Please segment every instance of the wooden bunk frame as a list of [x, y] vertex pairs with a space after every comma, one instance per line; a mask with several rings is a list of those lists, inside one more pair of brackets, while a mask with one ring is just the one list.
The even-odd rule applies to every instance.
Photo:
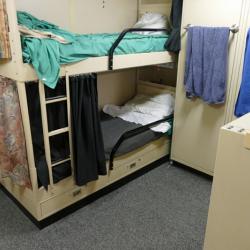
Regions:
[[[47, 192], [43, 187], [39, 188], [37, 180], [37, 173], [35, 165], [35, 161], [33, 152], [32, 139], [30, 128], [27, 101], [20, 101], [22, 111], [23, 121], [25, 130], [25, 134], [30, 174], [32, 185], [32, 190], [15, 185], [9, 178], [5, 178], [0, 181], [3, 186], [37, 221], [41, 221], [67, 207], [100, 190], [146, 166], [168, 155], [170, 151], [170, 139], [165, 136], [140, 148], [127, 154], [114, 158], [113, 166], [112, 170], [108, 170], [107, 176], [100, 176], [98, 180], [81, 187], [75, 185], [74, 174], [67, 178], [55, 184], [53, 183], [52, 168], [56, 165], [52, 165], [50, 154], [50, 150], [49, 137], [68, 131], [70, 140], [70, 147], [72, 153], [71, 126], [48, 133], [48, 123], [46, 115], [46, 100], [42, 97], [40, 98], [43, 123], [44, 141], [46, 158], [49, 170], [50, 184]], [[163, 93], [175, 93], [175, 88], [141, 81], [138, 85], [137, 93], [152, 95]], [[18, 89], [21, 95], [26, 96], [25, 88], [25, 84], [21, 84]], [[44, 85], [38, 82], [40, 95], [44, 96]], [[109, 169], [109, 162], [107, 162], [107, 169]], [[74, 160], [71, 158], [64, 161]], [[65, 101], [69, 101], [68, 96]], [[72, 173], [74, 169], [72, 163]], [[61, 101], [56, 99], [53, 101]], [[67, 114], [70, 118], [70, 113]], [[68, 86], [68, 80], [66, 80]]]
[[[18, 30], [17, 18], [16, 13], [15, 0], [8, 0], [6, 2], [9, 24], [9, 28], [10, 44], [12, 56], [12, 60], [0, 64], [0, 69], [1, 75], [8, 77], [18, 82], [25, 82], [38, 80], [36, 73], [30, 64], [23, 63], [22, 51], [20, 38], [20, 34]], [[162, 64], [175, 62], [176, 58], [175, 54], [165, 51], [163, 52], [141, 53], [137, 54], [117, 55], [113, 57], [113, 70], [118, 70], [145, 66]], [[72, 75], [89, 73], [93, 72], [97, 73], [109, 71], [109, 56], [104, 56], [102, 57], [95, 57], [79, 62], [61, 66], [60, 76]], [[140, 0], [139, 9], [139, 15], [150, 11], [152, 7], [153, 10], [162, 13], [162, 8], [170, 8], [169, 4], [144, 4]]]
[[[48, 165], [49, 172], [50, 184], [47, 192], [43, 187], [39, 189], [37, 178], [32, 140], [30, 121], [28, 110], [25, 82], [34, 81], [38, 81], [36, 74], [31, 66], [23, 63], [20, 36], [18, 30], [15, 4], [15, 0], [7, 0], [7, 10], [9, 21], [10, 41], [12, 56], [12, 60], [0, 64], [0, 74], [16, 81], [18, 90], [27, 150], [27, 153], [32, 189], [23, 188], [12, 183], [9, 178], [5, 178], [0, 181], [2, 185], [37, 221], [41, 221], [68, 206], [123, 178], [157, 160], [169, 154], [170, 148], [170, 141], [165, 137], [159, 139], [123, 156], [118, 157], [114, 159], [113, 170], [108, 172], [107, 176], [100, 176], [99, 180], [89, 183], [82, 187], [76, 186], [74, 182], [73, 154], [72, 151], [70, 102], [69, 87], [69, 77], [75, 75], [95, 72], [95, 73], [108, 71], [108, 57], [100, 57], [92, 58], [76, 63], [63, 66], [61, 68], [60, 76], [66, 77], [66, 97], [50, 100], [46, 100], [45, 95], [45, 87], [43, 83], [39, 81], [39, 89], [43, 127], [46, 160]], [[72, 176], [65, 179], [56, 184], [53, 183], [52, 169], [54, 166], [51, 161], [49, 138], [66, 132], [69, 134], [70, 150], [70, 158], [64, 161], [71, 161], [72, 169]], [[114, 70], [167, 63], [175, 61], [175, 57], [171, 54], [167, 52], [155, 52], [147, 53], [113, 56], [113, 68]], [[46, 106], [55, 102], [66, 102], [68, 115], [68, 127], [49, 132], [48, 128], [47, 113]], [[174, 88], [149, 83], [139, 82], [138, 89], [138, 93], [155, 94], [165, 92], [169, 92], [174, 93]], [[150, 3], [140, 8], [139, 14], [150, 10]], [[162, 4], [159, 4], [159, 12], [162, 12]], [[158, 8], [154, 5], [154, 12]]]

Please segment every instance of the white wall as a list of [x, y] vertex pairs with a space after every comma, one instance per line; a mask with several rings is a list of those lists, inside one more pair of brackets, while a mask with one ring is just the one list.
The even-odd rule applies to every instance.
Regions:
[[99, 103], [100, 108], [101, 106], [102, 108], [104, 104], [112, 104], [121, 105], [123, 104], [134, 96], [136, 92], [136, 71], [133, 69], [126, 69], [126, 70], [111, 72], [102, 73], [98, 74], [98, 83]]
[[67, 0], [16, 0], [16, 4], [17, 10], [25, 11], [30, 13], [39, 18], [56, 24], [66, 29], [70, 29], [69, 8], [69, 1]]
[[137, 0], [104, 0], [105, 4], [103, 6], [103, 0], [76, 0], [73, 1], [76, 15], [73, 18], [74, 26], [76, 32], [85, 33], [100, 32], [119, 32], [126, 28], [133, 26], [137, 20], [138, 6]]
[[76, 32], [83, 33], [112, 32], [119, 32], [124, 29], [133, 26], [137, 20], [138, 6], [138, 0], [62, 0], [16, 0], [17, 9], [29, 12], [37, 17], [54, 23], [62, 27]]

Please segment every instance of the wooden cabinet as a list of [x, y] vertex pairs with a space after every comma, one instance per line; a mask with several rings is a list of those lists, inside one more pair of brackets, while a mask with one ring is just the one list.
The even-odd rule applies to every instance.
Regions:
[[224, 126], [220, 131], [213, 185], [210, 204], [206, 234], [204, 248], [204, 250], [250, 250], [250, 239], [249, 235], [250, 229], [250, 218], [249, 214], [250, 208], [250, 141], [250, 114], [249, 114], [237, 120], [236, 120], [229, 124]]
[[[203, 0], [184, 0], [182, 23], [182, 49], [179, 56], [178, 73], [176, 96], [175, 117], [174, 124], [173, 143], [172, 147], [171, 158], [176, 161], [211, 175], [213, 175], [219, 130], [221, 126], [234, 119], [233, 113], [241, 78], [242, 66], [247, 28], [247, 12], [249, 8], [250, 1], [240, 0], [236, 1], [230, 0], [213, 0], [209, 1]], [[230, 33], [229, 50], [229, 56], [227, 84], [227, 99], [225, 105], [212, 106], [205, 103], [201, 100], [197, 99], [193, 101], [187, 99], [184, 88], [184, 80], [185, 58], [187, 31], [183, 28], [188, 24], [203, 26], [223, 26], [229, 27], [235, 24], [239, 25], [240, 31], [235, 34]]]

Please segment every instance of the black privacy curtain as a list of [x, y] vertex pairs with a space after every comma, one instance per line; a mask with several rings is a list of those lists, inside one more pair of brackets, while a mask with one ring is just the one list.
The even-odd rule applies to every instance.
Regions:
[[181, 43], [180, 31], [181, 27], [182, 14], [183, 0], [172, 0], [171, 17], [170, 15], [171, 27], [171, 32], [169, 37], [165, 45], [166, 50], [172, 52], [177, 53], [180, 51]]
[[77, 185], [81, 186], [91, 181], [98, 179], [98, 175], [105, 175], [107, 174], [103, 140], [100, 124], [100, 120], [98, 108], [97, 79], [96, 74], [89, 74], [87, 75], [81, 75], [70, 77], [70, 83], [72, 118], [72, 134], [74, 155], [75, 175]]
[[47, 164], [45, 156], [44, 142], [43, 135], [42, 123], [40, 103], [39, 94], [38, 84], [34, 83], [29, 83], [31, 84], [26, 84], [26, 88], [28, 108], [29, 112], [30, 122], [31, 128], [32, 138], [34, 153], [35, 163], [37, 171], [38, 179], [39, 186], [43, 186], [46, 190], [47, 189], [49, 184], [49, 173]]

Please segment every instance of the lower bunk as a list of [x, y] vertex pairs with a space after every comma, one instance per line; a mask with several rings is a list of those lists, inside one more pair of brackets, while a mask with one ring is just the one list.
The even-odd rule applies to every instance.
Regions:
[[[32, 189], [22, 187], [15, 184], [10, 178], [6, 177], [1, 179], [1, 184], [6, 191], [17, 200], [32, 217], [36, 221], [41, 223], [58, 212], [90, 196], [103, 189], [161, 159], [166, 158], [169, 154], [171, 141], [170, 134], [157, 132], [150, 129], [152, 127], [142, 126], [101, 112], [101, 126], [104, 144], [106, 162], [107, 174], [103, 176], [99, 176], [98, 180], [89, 182], [82, 186], [76, 185], [75, 176], [75, 170], [73, 166], [73, 155], [70, 149], [71, 142], [66, 142], [63, 138], [60, 143], [56, 141], [55, 145], [59, 144], [59, 148], [55, 146], [56, 150], [51, 150], [51, 159], [53, 160], [50, 165], [46, 157], [46, 161], [51, 169], [52, 177], [52, 184], [50, 183], [47, 190], [38, 180], [38, 185], [32, 187]], [[137, 86], [137, 94], [152, 96], [167, 93], [174, 95], [174, 88], [158, 84], [140, 82]], [[34, 116], [39, 114], [30, 114], [31, 131], [37, 135], [40, 126], [42, 133], [40, 138], [46, 139], [46, 131], [44, 131], [44, 124], [37, 125], [37, 121]], [[57, 94], [57, 98], [51, 96], [45, 91], [47, 97], [46, 104], [58, 104], [58, 98], [62, 101], [65, 96], [60, 94], [60, 90]], [[48, 116], [48, 130], [51, 137], [59, 135], [55, 131], [59, 132], [64, 128], [59, 128], [56, 123], [53, 124], [49, 122]], [[65, 117], [65, 127], [70, 120], [66, 120], [67, 116], [58, 106], [53, 112], [56, 119], [61, 121], [58, 117]], [[34, 152], [41, 152], [46, 155], [47, 148], [45, 144], [38, 150], [35, 144], [38, 140], [33, 137], [32, 140]], [[71, 129], [60, 132], [67, 133], [71, 139]], [[32, 102], [28, 106], [30, 111], [35, 99], [31, 98]], [[60, 149], [60, 144], [69, 148], [68, 150]], [[131, 134], [132, 130], [132, 136], [123, 137], [124, 134]], [[49, 147], [53, 147], [53, 143], [50, 143]], [[60, 166], [64, 166], [64, 170], [60, 169]], [[123, 138], [120, 144], [117, 142]], [[30, 168], [30, 172], [35, 170]], [[49, 116], [50, 112], [45, 113]], [[41, 95], [41, 90], [38, 94]], [[32, 126], [32, 121], [35, 122]], [[44, 123], [42, 120], [39, 122]]]
[[[129, 153], [116, 158], [114, 161], [114, 169], [105, 176], [101, 176], [99, 180], [89, 183], [83, 187], [76, 186], [75, 181], [73, 177], [69, 177], [58, 182], [54, 187], [53, 193], [46, 192], [43, 188], [34, 193], [32, 190], [15, 185], [13, 183], [9, 178], [4, 178], [1, 183], [2, 187], [7, 191], [9, 195], [13, 197], [17, 203], [20, 203], [22, 207], [35, 224], [41, 227], [49, 224], [54, 221], [53, 215], [62, 210], [105, 188], [110, 186], [115, 183], [136, 172], [147, 167], [151, 164], [159, 160], [158, 165], [166, 161], [170, 150], [170, 140], [166, 138], [162, 138], [148, 144], [141, 148]], [[71, 212], [73, 210], [65, 211], [63, 216]], [[49, 222], [45, 220], [49, 217]]]

